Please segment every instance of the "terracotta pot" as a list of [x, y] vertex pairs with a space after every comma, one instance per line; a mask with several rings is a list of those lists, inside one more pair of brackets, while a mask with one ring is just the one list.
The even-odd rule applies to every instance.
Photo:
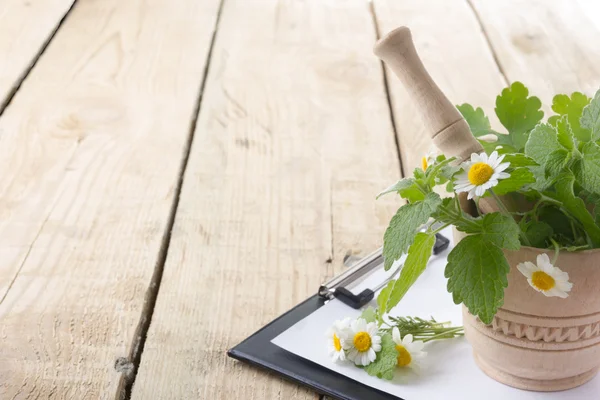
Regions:
[[[518, 251], [504, 251], [511, 267], [503, 305], [499, 310], [491, 324], [486, 325], [463, 308], [463, 317], [466, 337], [472, 346], [476, 363], [487, 375], [500, 382], [517, 388], [538, 391], [555, 391], [568, 389], [581, 385], [594, 377], [600, 367], [600, 249], [571, 253], [561, 251], [556, 265], [568, 274], [573, 286], [568, 298], [547, 297], [531, 288], [526, 279], [516, 268], [519, 263], [527, 261], [534, 262], [538, 254], [545, 253], [553, 260], [554, 251], [525, 247]], [[464, 237], [462, 233], [455, 231], [455, 242]]]

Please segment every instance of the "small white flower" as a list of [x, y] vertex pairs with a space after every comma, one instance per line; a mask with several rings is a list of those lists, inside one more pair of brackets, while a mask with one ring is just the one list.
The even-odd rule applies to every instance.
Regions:
[[408, 367], [418, 371], [421, 365], [421, 361], [428, 354], [422, 350], [424, 346], [424, 342], [420, 341], [413, 341], [413, 336], [410, 334], [405, 335], [402, 339], [398, 328], [394, 327], [392, 331], [392, 336], [393, 340], [396, 344], [396, 349], [398, 352], [398, 367]]
[[454, 188], [457, 193], [462, 192], [468, 192], [468, 200], [476, 196], [482, 196], [486, 190], [490, 189], [498, 184], [498, 180], [510, 177], [508, 173], [504, 172], [511, 164], [507, 162], [503, 164], [504, 155], [499, 156], [496, 150], [488, 157], [486, 153], [479, 154], [473, 153], [470, 160], [462, 164], [463, 171], [457, 175]]
[[350, 329], [350, 325], [351, 319], [347, 318], [340, 321], [339, 320], [334, 323], [334, 326], [329, 329], [326, 333], [328, 340], [328, 352], [330, 356], [334, 362], [346, 360], [345, 348], [349, 347], [348, 346], [345, 341], [345, 339], [348, 335], [347, 331]]
[[552, 265], [547, 254], [539, 254], [536, 259], [537, 265], [531, 262], [526, 262], [518, 264], [517, 268], [527, 278], [528, 282], [532, 288], [548, 297], [555, 297], [566, 298], [573, 285], [569, 280], [569, 274]]
[[381, 351], [381, 338], [379, 335], [377, 323], [374, 322], [368, 323], [363, 318], [359, 318], [351, 322], [350, 329], [346, 331], [346, 335], [343, 342], [349, 347], [346, 355], [349, 360], [354, 362], [357, 366], [367, 366], [376, 359], [376, 353]]

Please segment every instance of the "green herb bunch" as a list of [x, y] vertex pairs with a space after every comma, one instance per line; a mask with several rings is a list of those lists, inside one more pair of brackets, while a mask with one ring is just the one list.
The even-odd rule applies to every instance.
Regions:
[[[507, 132], [501, 133], [492, 130], [488, 118], [481, 109], [465, 104], [458, 106], [473, 134], [482, 145], [486, 154], [476, 155], [474, 160], [481, 156], [491, 164], [497, 159], [494, 184], [473, 189], [469, 194], [479, 211], [483, 202], [494, 203], [496, 211], [471, 215], [462, 210], [460, 192], [467, 192], [466, 186], [481, 177], [489, 178], [492, 172], [469, 170], [458, 160], [441, 155], [415, 169], [412, 177], [404, 178], [380, 194], [397, 193], [408, 202], [397, 210], [384, 235], [384, 254], [386, 270], [406, 252], [407, 256], [399, 278], [390, 282], [378, 295], [379, 314], [383, 315], [397, 305], [424, 270], [435, 242], [435, 233], [450, 225], [467, 234], [449, 253], [445, 273], [455, 304], [462, 303], [485, 323], [490, 323], [503, 301], [509, 267], [504, 251], [527, 246], [557, 251], [577, 251], [600, 247], [600, 159], [600, 90], [593, 99], [579, 92], [554, 96], [552, 110], [557, 113], [544, 122], [541, 100], [531, 95], [521, 82], [515, 82], [496, 98], [495, 113]], [[418, 229], [432, 219], [437, 222], [421, 233]], [[452, 194], [442, 199], [438, 187]]]

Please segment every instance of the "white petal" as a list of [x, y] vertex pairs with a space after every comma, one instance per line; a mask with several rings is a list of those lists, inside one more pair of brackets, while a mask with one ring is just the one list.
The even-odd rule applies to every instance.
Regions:
[[374, 322], [370, 322], [372, 323], [367, 324], [366, 331], [371, 336], [373, 336], [377, 335], [378, 331], [378, 328], [376, 323]]
[[375, 352], [377, 352], [381, 351], [382, 347], [381, 344], [374, 344], [373, 343], [372, 348]]
[[567, 298], [568, 296], [569, 295], [565, 292], [560, 290], [556, 287], [542, 293], [548, 297], [554, 297]]
[[498, 173], [500, 173], [505, 170], [510, 166], [510, 163], [502, 163], [500, 164], [494, 168], [494, 171]]
[[337, 354], [339, 354], [339, 359], [340, 361], [344, 361], [346, 360], [346, 356], [344, 351], [341, 351]]
[[411, 355], [414, 353], [419, 353], [424, 347], [424, 342], [419, 340], [417, 341], [413, 341], [410, 346], [411, 347], [410, 350]]
[[475, 188], [470, 191], [469, 192], [467, 196], [467, 199], [470, 200], [474, 198], [475, 196], [475, 190], [476, 192]]
[[393, 340], [396, 344], [401, 344], [402, 342], [399, 329], [396, 327], [394, 327], [392, 332], [392, 336]]
[[511, 175], [507, 173], [503, 172], [499, 172], [495, 178], [498, 179], [506, 179], [510, 177]]
[[517, 269], [526, 277], [530, 279], [531, 279], [534, 272], [538, 270], [534, 263], [529, 262], [525, 262], [517, 265]]
[[485, 193], [486, 190], [487, 189], [481, 186], [477, 186], [475, 189], [475, 194], [480, 197], [481, 196]]
[[373, 349], [369, 349], [368, 354], [368, 358], [370, 362], [374, 362], [376, 358], [376, 354], [374, 350]]
[[368, 352], [365, 352], [361, 353], [361, 362], [363, 366], [367, 366], [370, 363], [369, 356]]
[[381, 342], [381, 337], [377, 335], [373, 336], [371, 336], [371, 340], [373, 344], [380, 344]]
[[481, 160], [480, 156], [476, 153], [472, 153], [470, 159], [472, 164], [473, 163], [480, 162]]
[[410, 344], [413, 342], [413, 336], [412, 334], [409, 334], [405, 335], [402, 341], [403, 345]]
[[489, 165], [493, 168], [495, 167], [497, 163], [498, 153], [495, 151], [491, 153], [487, 161], [488, 165]]

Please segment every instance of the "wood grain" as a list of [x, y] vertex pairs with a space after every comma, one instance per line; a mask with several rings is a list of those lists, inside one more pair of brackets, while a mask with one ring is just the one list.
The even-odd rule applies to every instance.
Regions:
[[399, 178], [399, 167], [380, 65], [372, 51], [375, 35], [369, 10], [363, 0], [304, 2], [227, 0], [224, 7], [193, 144], [160, 291], [132, 395], [132, 399], [317, 399], [317, 395], [256, 369], [226, 358], [226, 350], [315, 292], [320, 282], [341, 268], [344, 253], [366, 254], [381, 244], [385, 227], [399, 204], [397, 199], [374, 200], [377, 192]]
[[122, 376], [132, 369], [128, 359], [137, 340], [135, 334], [172, 207], [181, 162], [195, 108], [219, 1], [111, 0], [79, 1], [0, 120], [0, 334], [0, 399], [114, 399]]
[[496, 2], [472, 0], [473, 5], [496, 53], [499, 63], [509, 81], [521, 81], [530, 88], [530, 92], [541, 98], [545, 113], [549, 114], [553, 96], [558, 93], [570, 93], [580, 90], [592, 96], [600, 86], [600, 47], [597, 42], [600, 35], [600, 8], [596, 0], [571, 1], [567, 0], [544, 0], [522, 1], [515, 0]]
[[[495, 97], [505, 85], [504, 79], [494, 61], [493, 56], [483, 36], [475, 16], [467, 3], [462, 1], [426, 0], [417, 2], [406, 0], [373, 0], [376, 20], [382, 35], [402, 25], [410, 27], [417, 51], [430, 75], [453, 104], [471, 103], [482, 107], [489, 116], [493, 126], [499, 128], [493, 112]], [[416, 116], [423, 111], [417, 107], [417, 103], [396, 77], [388, 72], [388, 79], [404, 169], [407, 175], [420, 164], [421, 157], [432, 151], [436, 151], [422, 120]]]
[[39, 53], [75, 0], [1, 0], [0, 5], [0, 112], [7, 100], [13, 92], [29, 69], [30, 65], [37, 59]]

